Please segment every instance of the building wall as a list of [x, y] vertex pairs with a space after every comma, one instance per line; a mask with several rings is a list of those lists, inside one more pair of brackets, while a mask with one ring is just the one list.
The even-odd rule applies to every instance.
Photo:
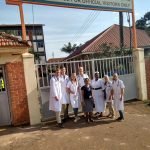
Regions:
[[150, 98], [150, 57], [148, 57], [146, 58], [145, 59], [146, 73], [147, 89], [148, 97], [149, 100]]
[[[39, 55], [39, 60], [36, 56], [35, 58], [35, 60], [36, 58], [35, 63], [44, 63], [46, 62], [46, 58], [45, 45], [44, 38], [43, 25], [39, 25], [41, 24], [38, 25], [34, 25], [34, 28], [33, 25], [26, 25], [27, 35], [27, 37], [26, 37], [30, 44], [33, 45], [33, 50], [37, 55], [38, 57]], [[0, 32], [5, 32], [9, 34], [12, 34], [19, 38], [22, 38], [22, 33], [21, 26], [17, 25], [7, 26], [8, 25], [4, 26], [5, 25], [1, 26], [0, 27]]]
[[27, 98], [26, 86], [25, 83], [24, 70], [22, 61], [18, 61], [14, 62], [6, 63], [5, 68], [7, 78], [9, 95], [11, 112], [12, 118], [12, 125], [17, 126], [15, 125], [29, 124], [29, 114]]

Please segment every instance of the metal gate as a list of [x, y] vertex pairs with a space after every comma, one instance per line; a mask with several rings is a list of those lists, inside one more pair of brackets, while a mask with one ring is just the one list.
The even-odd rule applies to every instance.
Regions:
[[8, 95], [6, 85], [6, 80], [5, 75], [4, 66], [0, 66], [0, 126], [6, 125], [10, 125], [11, 123], [10, 111], [9, 106]]
[[105, 73], [111, 77], [114, 73], [118, 73], [119, 76], [121, 80], [123, 80], [126, 87], [125, 92], [125, 100], [129, 100], [137, 98], [137, 92], [136, 79], [134, 71], [134, 64], [133, 57], [131, 56], [124, 56], [122, 57], [107, 58], [99, 59], [86, 60], [74, 61], [60, 62], [52, 63], [40, 64], [36, 65], [37, 78], [38, 82], [40, 97], [41, 108], [42, 120], [48, 119], [54, 115], [48, 108], [49, 108], [49, 102], [50, 80], [54, 73], [55, 68], [59, 66], [61, 67], [62, 66], [66, 67], [67, 73], [70, 77], [71, 73], [76, 72], [78, 75], [78, 70], [79, 66], [83, 66], [84, 68], [84, 72], [88, 74], [91, 79], [92, 79], [95, 71], [99, 71], [100, 75], [100, 78], [104, 78], [103, 77]]

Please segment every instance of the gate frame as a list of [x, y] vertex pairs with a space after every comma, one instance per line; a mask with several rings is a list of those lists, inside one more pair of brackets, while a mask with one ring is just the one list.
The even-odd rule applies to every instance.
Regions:
[[11, 107], [10, 98], [8, 86], [7, 79], [7, 74], [5, 68], [5, 64], [0, 64], [0, 65], [2, 68], [3, 76], [5, 88], [5, 89], [4, 93], [5, 91], [7, 95], [8, 104], [9, 118], [9, 123], [5, 125], [11, 125], [12, 123], [12, 112]]

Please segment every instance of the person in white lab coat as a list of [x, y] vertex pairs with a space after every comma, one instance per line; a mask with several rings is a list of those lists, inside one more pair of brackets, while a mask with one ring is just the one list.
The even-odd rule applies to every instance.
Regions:
[[80, 118], [78, 116], [78, 110], [80, 106], [79, 94], [79, 90], [78, 85], [76, 73], [72, 73], [71, 78], [72, 79], [68, 82], [67, 87], [70, 94], [70, 99], [71, 105], [73, 109], [75, 117], [74, 123], [75, 122], [77, 122]]
[[61, 120], [61, 116], [62, 104], [62, 92], [61, 85], [60, 72], [60, 68], [57, 68], [55, 72], [55, 75], [51, 78], [50, 83], [50, 93], [49, 106], [49, 110], [51, 110], [55, 112], [56, 114], [56, 118], [58, 127], [62, 128], [64, 127]]
[[[89, 76], [88, 75], [84, 73], [84, 70], [82, 66], [80, 66], [78, 70], [79, 71], [79, 75], [78, 73], [77, 78], [79, 86], [79, 99], [82, 104], [83, 100], [82, 97], [82, 93], [81, 89], [85, 84], [84, 80], [87, 78], [89, 78]], [[86, 117], [86, 115], [84, 112], [84, 117]], [[83, 104], [82, 106], [82, 112], [83, 110]]]
[[108, 113], [107, 117], [114, 118], [114, 110], [112, 98], [111, 93], [112, 87], [112, 83], [109, 79], [109, 77], [110, 76], [106, 75], [104, 77], [104, 98], [106, 103], [109, 110], [109, 115]]
[[113, 96], [115, 110], [118, 111], [120, 116], [118, 116], [120, 117], [116, 119], [119, 121], [123, 121], [124, 119], [124, 92], [125, 86], [122, 80], [120, 80], [117, 73], [116, 72], [113, 76], [112, 87], [112, 98]]
[[[82, 66], [80, 66], [79, 69], [79, 74], [77, 76], [78, 81], [80, 90], [85, 84], [84, 80], [87, 78], [89, 78], [87, 74], [84, 73], [84, 70]], [[81, 97], [82, 97], [82, 96], [81, 95]]]
[[103, 80], [99, 79], [99, 72], [95, 72], [95, 77], [92, 81], [91, 83], [92, 89], [92, 93], [94, 100], [95, 105], [95, 109], [97, 113], [95, 114], [100, 115], [96, 117], [99, 117], [103, 116], [103, 113], [105, 109], [105, 103], [103, 89], [103, 84], [104, 84]]
[[62, 104], [64, 105], [62, 105], [64, 116], [63, 122], [64, 120], [64, 122], [69, 118], [68, 111], [70, 102], [69, 93], [67, 89], [67, 85], [69, 81], [69, 78], [67, 74], [66, 76], [66, 68], [65, 67], [61, 67], [61, 81], [62, 95]]

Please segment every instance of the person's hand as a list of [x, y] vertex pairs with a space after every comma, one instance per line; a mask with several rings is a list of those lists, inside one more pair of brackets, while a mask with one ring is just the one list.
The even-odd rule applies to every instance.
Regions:
[[124, 100], [123, 99], [123, 96], [121, 94], [120, 101]]
[[82, 102], [82, 106], [85, 106], [85, 102]]
[[109, 101], [113, 100], [112, 99], [112, 96], [109, 96]]
[[55, 100], [58, 101], [59, 100], [57, 96], [55, 96]]
[[111, 96], [112, 100], [114, 100], [114, 96]]

